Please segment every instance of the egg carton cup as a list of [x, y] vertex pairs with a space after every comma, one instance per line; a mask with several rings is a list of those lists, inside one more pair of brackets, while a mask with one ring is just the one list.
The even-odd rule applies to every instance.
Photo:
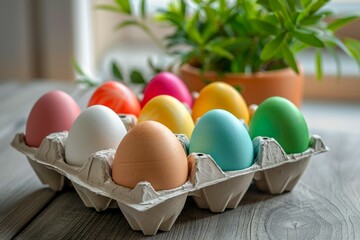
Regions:
[[[70, 181], [61, 174], [45, 166], [44, 165], [34, 161], [28, 157], [27, 158], [29, 163], [37, 175], [39, 179], [43, 184], [47, 184], [53, 191], [61, 191], [64, 187], [65, 186], [72, 186], [72, 185], [71, 181]], [[137, 119], [135, 115], [129, 114], [118, 114], [119, 119], [120, 118], [124, 125], [127, 131], [128, 131], [136, 125]], [[36, 148], [33, 148], [34, 151], [36, 151]]]
[[[263, 190], [281, 189], [288, 190], [295, 185], [296, 181], [305, 169], [299, 172], [295, 164], [307, 160], [313, 155], [328, 150], [320, 137], [315, 136], [311, 138], [311, 147], [303, 153], [286, 155], [282, 149], [275, 140], [266, 138], [258, 138], [254, 141], [257, 158], [255, 164], [245, 170], [223, 172], [216, 163], [209, 155], [198, 153], [190, 154], [188, 158], [191, 168], [189, 179], [186, 183], [179, 187], [174, 189], [159, 191], [155, 191], [149, 182], [139, 182], [133, 190], [116, 184], [111, 179], [111, 167], [115, 153], [113, 149], [104, 150], [92, 154], [81, 168], [67, 165], [65, 158], [65, 144], [68, 132], [50, 134], [43, 142], [39, 148], [31, 148], [26, 145], [24, 134], [17, 134], [12, 142], [12, 146], [27, 156], [41, 180], [55, 190], [61, 190], [65, 182], [65, 178], [70, 180], [85, 206], [94, 208], [98, 211], [102, 211], [110, 207], [119, 207], [129, 223], [134, 230], [140, 230], [146, 235], [154, 235], [158, 230], [167, 231], [171, 228], [184, 206], [187, 196], [192, 196], [199, 207], [209, 209], [214, 212], [221, 212], [228, 208], [236, 208], [252, 181], [259, 182], [258, 186], [263, 186]], [[177, 135], [185, 150], [188, 144], [187, 138], [183, 135]], [[288, 165], [293, 165], [289, 168], [294, 171], [286, 177], [281, 168]], [[279, 172], [285, 177], [270, 176]], [[273, 187], [275, 181], [275, 186], [281, 185], [283, 187]]]
[[129, 114], [118, 114], [119, 119], [120, 118], [124, 125], [127, 131], [128, 131], [136, 125], [137, 121], [137, 119], [135, 115]]
[[[243, 170], [222, 172], [223, 171], [212, 172], [216, 168], [199, 169], [203, 171], [208, 171], [207, 175], [219, 174], [218, 179], [220, 180], [214, 182], [211, 186], [205, 187], [199, 190], [192, 196], [198, 207], [208, 209], [213, 212], [222, 212], [227, 208], [232, 209], [237, 207], [253, 180], [258, 190], [264, 192], [271, 194], [281, 194], [292, 190], [304, 172], [312, 156], [330, 150], [318, 135], [313, 135], [310, 140], [310, 147], [304, 152], [296, 154], [286, 154], [280, 145], [272, 138], [259, 137], [254, 139], [253, 143], [255, 150], [255, 163], [249, 168]], [[189, 156], [211, 160], [216, 164], [213, 160], [210, 155], [200, 154]]]

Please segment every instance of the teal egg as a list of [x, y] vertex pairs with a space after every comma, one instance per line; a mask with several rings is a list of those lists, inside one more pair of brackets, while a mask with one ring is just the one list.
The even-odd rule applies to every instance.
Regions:
[[208, 112], [202, 116], [194, 128], [189, 145], [189, 153], [200, 153], [209, 154], [223, 171], [241, 170], [249, 167], [253, 164], [254, 158], [254, 152], [252, 142], [247, 130], [243, 123], [233, 115], [225, 110], [216, 109]]
[[287, 99], [280, 97], [271, 97], [261, 103], [255, 112], [251, 120], [249, 128], [249, 132], [252, 139], [259, 136], [274, 138], [282, 147], [287, 154], [304, 152], [309, 147], [309, 133], [307, 125], [303, 115], [297, 107]]

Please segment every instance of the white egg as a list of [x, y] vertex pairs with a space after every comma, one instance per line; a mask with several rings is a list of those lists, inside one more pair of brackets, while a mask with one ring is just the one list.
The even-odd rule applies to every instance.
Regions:
[[92, 153], [102, 150], [111, 149], [116, 149], [119, 144], [127, 132], [125, 127], [121, 120], [114, 111], [107, 107], [99, 105], [95, 105], [84, 110], [79, 116], [71, 128], [68, 135], [65, 146], [65, 155], [66, 161], [69, 165], [78, 166], [82, 166]]

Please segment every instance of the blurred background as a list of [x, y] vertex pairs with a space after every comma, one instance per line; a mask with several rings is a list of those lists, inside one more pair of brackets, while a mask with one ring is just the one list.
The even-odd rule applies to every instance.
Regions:
[[[149, 72], [146, 62], [148, 56], [152, 56], [155, 61], [161, 59], [161, 52], [147, 36], [137, 29], [129, 28], [115, 32], [114, 27], [119, 20], [119, 16], [107, 11], [94, 9], [96, 4], [112, 3], [112, 0], [69, 0], [65, 1], [49, 0], [0, 0], [0, 81], [8, 81], [12, 80], [23, 81], [46, 80], [74, 81], [75, 76], [71, 64], [71, 58], [75, 59], [88, 75], [97, 77], [102, 80], [108, 80], [111, 76], [110, 62], [115, 60], [119, 63], [125, 72], [134, 67], [144, 72]], [[323, 65], [326, 77], [321, 81], [316, 81], [313, 52], [306, 52], [301, 54], [299, 59], [305, 70], [306, 75], [305, 92], [305, 99], [319, 99], [349, 101], [360, 101], [360, 74], [355, 62], [343, 55], [340, 56], [343, 70], [342, 80], [336, 78], [335, 64], [331, 57], [326, 58]], [[360, 0], [334, 0], [327, 6], [338, 15], [349, 13], [360, 12]], [[358, 21], [350, 24], [338, 34], [353, 37], [360, 39], [360, 22]], [[166, 4], [170, 0], [152, 0], [149, 8], [151, 13]], [[160, 35], [165, 34], [169, 29], [159, 28], [155, 31]]]

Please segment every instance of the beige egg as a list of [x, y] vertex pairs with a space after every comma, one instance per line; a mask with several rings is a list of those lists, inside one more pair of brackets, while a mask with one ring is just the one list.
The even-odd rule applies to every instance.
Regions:
[[120, 185], [130, 188], [134, 188], [139, 182], [144, 181], [150, 182], [152, 186], [155, 190], [163, 190], [172, 189], [181, 186], [187, 181], [188, 173], [188, 165], [186, 153], [184, 151], [181, 144], [174, 134], [163, 124], [153, 121], [146, 121], [137, 125], [132, 129], [127, 134], [119, 145], [117, 149], [112, 167], [112, 177], [114, 182]]

